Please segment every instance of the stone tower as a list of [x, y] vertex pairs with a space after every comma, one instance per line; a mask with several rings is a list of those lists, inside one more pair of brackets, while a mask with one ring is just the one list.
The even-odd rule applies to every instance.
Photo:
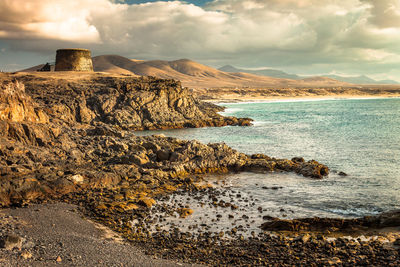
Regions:
[[93, 67], [90, 50], [84, 49], [59, 49], [56, 53], [56, 60], [55, 71], [93, 71]]

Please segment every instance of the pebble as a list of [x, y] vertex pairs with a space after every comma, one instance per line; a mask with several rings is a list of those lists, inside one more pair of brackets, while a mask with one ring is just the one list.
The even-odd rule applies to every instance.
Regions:
[[29, 259], [32, 258], [32, 254], [28, 251], [23, 251], [20, 255], [21, 257], [25, 259]]

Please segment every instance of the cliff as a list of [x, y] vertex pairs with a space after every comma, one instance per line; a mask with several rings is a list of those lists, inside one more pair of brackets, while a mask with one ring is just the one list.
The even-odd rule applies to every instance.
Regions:
[[122, 129], [133, 130], [165, 129], [191, 127], [237, 125], [250, 125], [251, 119], [239, 119], [232, 117], [224, 117], [218, 114], [223, 109], [215, 105], [199, 102], [192, 97], [186, 88], [182, 88], [179, 81], [171, 80], [166, 80], [150, 77], [127, 77], [90, 74], [79, 76], [75, 79], [69, 79], [69, 76], [59, 75], [23, 75], [11, 76], [3, 75], [3, 82], [13, 78], [17, 78], [24, 83], [27, 93], [35, 99], [39, 106], [45, 108], [51, 118], [71, 124], [78, 122], [90, 124], [103, 123], [114, 125]]

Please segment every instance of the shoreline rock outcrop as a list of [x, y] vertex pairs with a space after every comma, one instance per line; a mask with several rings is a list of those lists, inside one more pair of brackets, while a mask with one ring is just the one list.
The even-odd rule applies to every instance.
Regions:
[[224, 108], [208, 103], [200, 102], [191, 96], [187, 88], [182, 88], [180, 81], [159, 79], [152, 77], [118, 77], [96, 74], [89, 74], [80, 78], [69, 79], [62, 76], [48, 77], [43, 74], [16, 75], [8, 74], [1, 74], [0, 81], [4, 84], [16, 79], [25, 86], [26, 94], [33, 98], [39, 107], [45, 109], [52, 122], [61, 122], [71, 125], [78, 123], [93, 125], [100, 122], [118, 127], [125, 130], [149, 130], [183, 128], [216, 127], [231, 125], [250, 126], [252, 120], [247, 118], [226, 117], [218, 114]]
[[367, 216], [360, 218], [349, 219], [335, 218], [322, 218], [318, 217], [312, 218], [305, 218], [290, 220], [275, 218], [270, 219], [261, 225], [261, 229], [269, 231], [293, 231], [297, 232], [301, 231], [340, 232], [354, 232], [358, 230], [371, 229], [379, 229], [389, 227], [400, 227], [400, 210], [395, 211], [387, 212], [374, 216]]
[[202, 144], [196, 141], [187, 141], [161, 136], [139, 137], [134, 135], [132, 129], [141, 129], [191, 127], [210, 125], [242, 124], [251, 120], [220, 116], [217, 112], [221, 109], [213, 105], [196, 102], [176, 81], [151, 78], [137, 80], [117, 78], [99, 77], [94, 80], [74, 82], [43, 80], [31, 75], [21, 77], [26, 87], [19, 81], [11, 81], [6, 75], [1, 86], [0, 94], [2, 119], [0, 123], [0, 206], [21, 205], [28, 202], [45, 200], [49, 198], [59, 198], [68, 193], [93, 188], [117, 188], [128, 187], [137, 193], [131, 202], [140, 206], [140, 193], [155, 195], [166, 187], [178, 188], [184, 185], [183, 181], [190, 176], [210, 173], [248, 171], [262, 172], [283, 171], [292, 171], [308, 177], [321, 178], [328, 174], [328, 168], [318, 162], [274, 159], [264, 155], [249, 156], [234, 150], [225, 144]]

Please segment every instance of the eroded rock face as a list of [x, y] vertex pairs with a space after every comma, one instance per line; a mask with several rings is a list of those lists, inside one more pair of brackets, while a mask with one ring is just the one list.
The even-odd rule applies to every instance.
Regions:
[[[225, 117], [216, 113], [224, 109], [213, 104], [201, 103], [194, 99], [186, 88], [182, 88], [179, 81], [171, 80], [165, 80], [149, 77], [135, 78], [131, 77], [121, 78], [96, 75], [89, 79], [81, 79], [75, 80], [40, 78], [33, 75], [27, 75], [18, 78], [25, 83], [27, 94], [34, 98], [39, 105], [44, 108], [52, 119], [59, 120], [70, 124], [81, 123], [93, 124], [99, 122], [114, 125], [126, 130], [141, 130], [216, 126], [237, 125], [251, 125], [251, 119], [245, 118]], [[3, 80], [11, 79], [12, 77], [3, 76]]]
[[21, 82], [15, 81], [10, 81], [8, 82], [0, 83], [0, 121], [17, 122], [25, 122], [48, 123], [49, 120], [48, 117], [45, 113], [25, 92], [25, 86]]

